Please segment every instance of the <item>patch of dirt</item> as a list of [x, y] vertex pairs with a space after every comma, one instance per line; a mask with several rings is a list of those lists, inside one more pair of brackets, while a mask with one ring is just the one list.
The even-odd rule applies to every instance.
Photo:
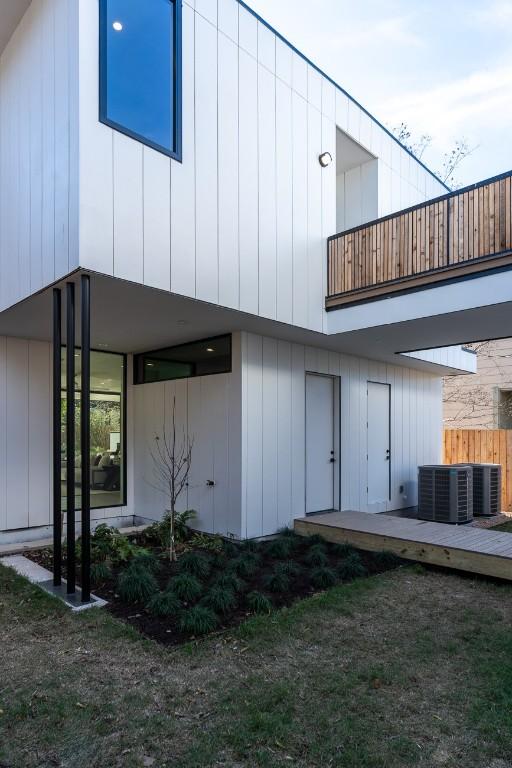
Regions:
[[[312, 567], [305, 561], [311, 544], [307, 538], [295, 539], [294, 551], [286, 558], [271, 557], [268, 552], [270, 542], [261, 542], [257, 548], [259, 560], [257, 569], [252, 577], [241, 577], [245, 585], [237, 597], [236, 608], [219, 617], [220, 622], [215, 634], [237, 626], [251, 616], [246, 597], [252, 591], [264, 593], [269, 599], [275, 609], [292, 605], [296, 601], [322, 591], [311, 584]], [[107, 609], [111, 614], [132, 626], [144, 635], [165, 645], [180, 645], [194, 638], [192, 634], [181, 632], [177, 617], [157, 617], [152, 615], [142, 603], [126, 603], [119, 596], [116, 587], [122, 568], [116, 568], [108, 579], [93, 587], [94, 594], [108, 601]], [[284, 562], [291, 562], [298, 566], [300, 572], [290, 579], [290, 587], [285, 591], [271, 592], [266, 588], [265, 579], [274, 568]], [[158, 556], [161, 566], [156, 578], [160, 589], [164, 590], [171, 578], [180, 572], [179, 557], [178, 562], [171, 563], [160, 548], [152, 548], [146, 541], [141, 542]], [[368, 576], [375, 575], [399, 566], [402, 562], [397, 558], [389, 564], [383, 563], [373, 553], [354, 550], [359, 556]], [[202, 580], [203, 592], [198, 602], [208, 591], [220, 574], [229, 569], [231, 561], [245, 550], [240, 548], [231, 556], [225, 555], [220, 562], [214, 565], [208, 578]], [[345, 558], [336, 553], [337, 546], [324, 542], [324, 546], [327, 557], [327, 566], [335, 572]], [[50, 548], [27, 553], [27, 557], [49, 569], [52, 567], [52, 553]], [[336, 583], [342, 584], [344, 579], [337, 577]], [[80, 584], [80, 575], [78, 571], [76, 583]]]

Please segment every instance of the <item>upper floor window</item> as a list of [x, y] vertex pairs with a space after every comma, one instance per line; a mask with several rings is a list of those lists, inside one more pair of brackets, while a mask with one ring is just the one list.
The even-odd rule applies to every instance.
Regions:
[[157, 150], [177, 159], [181, 159], [181, 0], [100, 0], [100, 120], [115, 129]]

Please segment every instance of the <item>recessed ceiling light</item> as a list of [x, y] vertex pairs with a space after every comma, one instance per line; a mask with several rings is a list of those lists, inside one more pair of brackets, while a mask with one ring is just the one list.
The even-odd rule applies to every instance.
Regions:
[[215, 350], [213, 347], [207, 347], [206, 350], [208, 353], [212, 353], [216, 351]]
[[152, 362], [146, 362], [146, 366], [149, 367], [154, 367], [154, 363]]
[[183, 326], [188, 324], [188, 321], [186, 320], [181, 319], [177, 321], [177, 325]]
[[119, 21], [114, 21], [113, 25], [112, 25], [114, 30], [118, 32], [122, 31], [123, 29], [123, 24]]

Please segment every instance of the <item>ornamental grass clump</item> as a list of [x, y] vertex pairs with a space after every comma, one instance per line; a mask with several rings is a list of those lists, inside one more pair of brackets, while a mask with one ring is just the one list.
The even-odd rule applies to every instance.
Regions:
[[185, 552], [179, 559], [178, 564], [181, 571], [191, 574], [201, 579], [207, 578], [211, 569], [211, 564], [209, 559], [205, 554], [195, 551]]
[[158, 592], [158, 584], [154, 576], [149, 569], [143, 566], [135, 564], [131, 564], [119, 575], [117, 586], [117, 590], [122, 600], [128, 603], [147, 602], [151, 596]]
[[290, 577], [285, 568], [282, 567], [282, 564], [278, 564], [274, 568], [264, 579], [264, 584], [265, 588], [274, 593], [285, 592], [290, 588]]
[[203, 587], [199, 580], [193, 575], [186, 572], [183, 572], [172, 578], [169, 582], [168, 588], [181, 600], [188, 602], [196, 601], [202, 595]]
[[310, 547], [305, 557], [305, 562], [310, 566], [320, 566], [322, 567], [328, 565], [328, 558], [325, 551], [325, 546], [316, 544]]
[[177, 616], [182, 608], [182, 603], [174, 592], [169, 589], [156, 593], [148, 602], [147, 607], [148, 611], [154, 616], [161, 617]]
[[230, 588], [221, 586], [217, 584], [211, 587], [211, 588], [205, 596], [202, 603], [217, 613], [226, 614], [235, 609], [237, 603], [234, 591]]
[[156, 574], [161, 569], [161, 565], [157, 557], [151, 552], [145, 549], [140, 549], [134, 556], [131, 563], [136, 566], [140, 566], [148, 569], [151, 573]]
[[349, 580], [365, 576], [367, 574], [367, 570], [362, 561], [360, 555], [356, 552], [352, 552], [342, 561], [338, 565], [337, 570], [340, 577], [344, 580]]
[[261, 559], [259, 554], [249, 551], [244, 551], [236, 558], [229, 563], [229, 569], [242, 577], [252, 577], [256, 572]]
[[91, 569], [90, 573], [91, 577], [91, 582], [96, 585], [100, 584], [110, 578], [112, 573], [111, 569], [105, 561], [102, 562], [91, 564]]
[[246, 584], [242, 579], [237, 576], [235, 572], [228, 570], [218, 575], [215, 581], [215, 585], [230, 589], [231, 589], [235, 592], [242, 592], [246, 588]]
[[179, 624], [181, 631], [194, 635], [202, 635], [213, 631], [218, 626], [218, 619], [215, 613], [208, 607], [201, 605], [197, 605], [184, 611], [181, 616]]
[[293, 548], [291, 541], [288, 537], [280, 537], [273, 540], [267, 544], [265, 551], [268, 556], [277, 559], [285, 559], [289, 557]]
[[337, 576], [335, 571], [331, 568], [327, 566], [318, 566], [311, 571], [310, 575], [310, 579], [313, 586], [320, 589], [331, 587], [337, 582]]
[[252, 613], [270, 613], [273, 607], [271, 602], [267, 596], [260, 592], [256, 591], [251, 591], [246, 598], [247, 606]]
[[389, 551], [382, 551], [374, 553], [374, 560], [376, 565], [381, 568], [386, 569], [390, 569], [398, 567], [402, 563], [399, 557], [393, 553]]

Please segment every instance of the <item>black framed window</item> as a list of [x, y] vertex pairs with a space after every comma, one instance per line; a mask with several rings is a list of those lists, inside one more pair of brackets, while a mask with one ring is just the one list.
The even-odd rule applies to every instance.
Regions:
[[181, 0], [100, 0], [100, 121], [121, 132], [147, 145], [176, 159], [181, 160]]
[[232, 352], [231, 335], [225, 335], [193, 342], [137, 355], [134, 359], [134, 384], [143, 384], [162, 381], [232, 372]]
[[[126, 357], [122, 354], [107, 352], [91, 351], [90, 400], [90, 432], [91, 436], [90, 479], [91, 509], [106, 508], [126, 505]], [[81, 364], [80, 351], [77, 347], [75, 351], [75, 467], [74, 474], [75, 496], [75, 509], [81, 509], [81, 469], [80, 422]], [[62, 363], [61, 398], [61, 489], [63, 509], [67, 509], [67, 481], [66, 460], [67, 453], [66, 432], [66, 414], [67, 410], [66, 389], [66, 368], [65, 364], [66, 348], [61, 349]]]

